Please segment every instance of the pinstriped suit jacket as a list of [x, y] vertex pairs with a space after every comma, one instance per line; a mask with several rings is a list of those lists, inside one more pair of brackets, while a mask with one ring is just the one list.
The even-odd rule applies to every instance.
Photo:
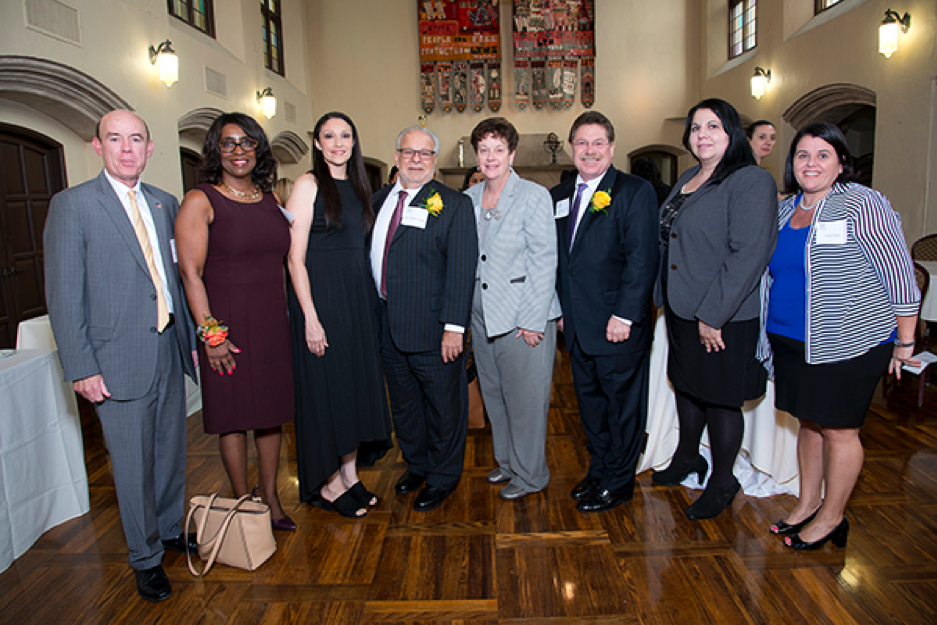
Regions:
[[[436, 191], [443, 200], [443, 208], [438, 216], [428, 215], [425, 229], [401, 225], [393, 237], [387, 258], [386, 281], [388, 297], [384, 322], [388, 323], [390, 334], [397, 348], [404, 352], [439, 351], [445, 324], [453, 324], [468, 328], [477, 258], [477, 236], [473, 210], [469, 198], [436, 181], [429, 181], [414, 197], [411, 206], [419, 206]], [[375, 213], [379, 212], [393, 185], [388, 185], [376, 193], [373, 199]]]
[[[548, 319], [556, 319], [561, 315], [555, 288], [557, 259], [556, 240], [552, 214], [552, 202], [548, 191], [538, 184], [522, 179], [512, 171], [496, 206], [501, 218], [491, 220], [484, 240], [479, 243], [478, 283], [475, 288], [480, 289], [486, 330], [489, 337], [499, 336], [518, 328], [539, 332], [544, 332]], [[483, 190], [486, 182], [467, 189], [466, 193], [472, 200], [477, 220], [480, 215]]]
[[[66, 380], [74, 381], [101, 373], [113, 399], [126, 400], [142, 397], [150, 388], [156, 373], [158, 346], [156, 292], [133, 227], [119, 199], [102, 171], [96, 178], [61, 192], [53, 197], [44, 233], [46, 296], [50, 318]], [[194, 332], [170, 243], [178, 202], [172, 195], [144, 183], [141, 188], [157, 229], [162, 258], [176, 318], [176, 331], [186, 371], [194, 380], [195, 375], [191, 352], [194, 347]]]
[[[612, 199], [606, 213], [585, 211], [576, 234], [573, 249], [569, 251], [568, 216], [556, 220], [559, 255], [557, 289], [564, 316], [564, 332], [568, 345], [577, 337], [585, 353], [592, 355], [608, 355], [634, 352], [649, 348], [653, 334], [653, 320], [649, 313], [652, 291], [658, 272], [658, 218], [656, 194], [648, 182], [610, 166], [596, 190], [609, 191]], [[606, 339], [607, 323], [612, 315], [633, 321], [629, 340], [615, 344]], [[550, 190], [555, 204], [566, 198], [572, 205], [577, 178], [572, 178]]]

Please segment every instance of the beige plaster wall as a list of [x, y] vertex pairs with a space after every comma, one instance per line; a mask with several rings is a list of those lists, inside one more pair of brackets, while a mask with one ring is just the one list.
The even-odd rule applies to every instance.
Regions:
[[[315, 117], [335, 109], [349, 114], [357, 125], [365, 155], [392, 165], [394, 142], [399, 131], [418, 122], [420, 107], [417, 21], [415, 0], [308, 0], [308, 35], [314, 59], [310, 71]], [[697, 4], [692, 0], [670, 0], [651, 3], [634, 0], [596, 0], [596, 44], [598, 53], [595, 109], [607, 114], [617, 128], [615, 165], [626, 170], [628, 152], [651, 143], [679, 146], [681, 129], [665, 122], [666, 117], [683, 115], [696, 96], [697, 81], [691, 60], [696, 57], [699, 33], [695, 19], [687, 18], [688, 8]], [[568, 110], [518, 110], [513, 95], [513, 62], [511, 38], [511, 3], [505, 0], [501, 6], [504, 79], [503, 92], [505, 97], [499, 114], [509, 118], [522, 134], [556, 132], [565, 142], [571, 122], [585, 109], [578, 103]], [[478, 122], [494, 114], [487, 108], [481, 112], [443, 113], [438, 109], [429, 116], [428, 126], [438, 134], [442, 143], [440, 163], [448, 161], [460, 137], [469, 135]]]
[[[264, 69], [259, 4], [253, 0], [216, 0], [216, 40], [169, 16], [163, 0], [61, 0], [79, 11], [81, 41], [80, 46], [27, 27], [23, 0], [0, 2], [0, 54], [32, 56], [59, 62], [91, 75], [130, 103], [149, 125], [156, 148], [145, 173], [146, 180], [178, 195], [182, 191], [177, 120], [194, 108], [211, 107], [227, 111], [237, 110], [256, 116], [270, 137], [289, 129], [306, 139], [306, 129], [310, 126], [311, 107], [307, 84], [309, 54], [304, 31], [306, 20], [304, 0], [283, 0], [286, 78]], [[0, 120], [35, 129], [64, 144], [69, 183], [81, 182], [99, 171], [100, 163], [91, 146], [47, 116], [0, 97]], [[159, 82], [156, 70], [149, 62], [148, 47], [169, 38], [180, 59], [180, 81], [169, 89]], [[278, 114], [270, 121], [261, 117], [255, 93], [270, 85], [279, 99]], [[205, 66], [226, 75], [227, 97], [223, 98], [205, 91]], [[297, 122], [287, 122], [283, 112], [284, 100], [297, 106]], [[284, 168], [286, 174], [294, 177], [306, 169], [305, 164]]]
[[[789, 0], [759, 3], [759, 40], [757, 48], [743, 56], [741, 60], [726, 61], [726, 0], [703, 0], [701, 26], [702, 47], [698, 67], [702, 76], [701, 97], [717, 96], [732, 102], [744, 116], [776, 120], [780, 132], [777, 151], [763, 164], [780, 180], [784, 159], [796, 129], [781, 123], [783, 112], [808, 92], [831, 83], [853, 83], [877, 92], [876, 144], [873, 186], [888, 196], [894, 207], [902, 216], [906, 239], [911, 241], [937, 229], [934, 183], [937, 178], [934, 156], [936, 131], [931, 127], [935, 104], [934, 80], [937, 75], [937, 4], [932, 0], [908, 0], [895, 8], [912, 14], [912, 28], [900, 38], [899, 49], [889, 60], [877, 53], [878, 27], [891, 3], [885, 0], [843, 0], [842, 6], [814, 18], [810, 9], [814, 0]], [[758, 102], [750, 96], [749, 80], [756, 65], [773, 71], [766, 95]]]

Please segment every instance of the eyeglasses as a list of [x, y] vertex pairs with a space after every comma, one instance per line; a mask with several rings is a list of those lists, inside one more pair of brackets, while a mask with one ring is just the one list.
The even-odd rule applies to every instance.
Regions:
[[218, 142], [219, 150], [224, 153], [233, 153], [238, 146], [245, 152], [253, 151], [258, 145], [259, 142], [249, 137], [242, 137], [239, 141], [231, 138], [224, 138]]
[[583, 140], [578, 140], [573, 143], [574, 146], [579, 149], [587, 149], [590, 145], [594, 148], [599, 150], [603, 149], [608, 146], [610, 142], [603, 140], [597, 140], [591, 143], [587, 141]]
[[408, 148], [405, 148], [397, 150], [401, 155], [404, 159], [413, 159], [417, 154], [423, 159], [429, 159], [433, 157], [436, 153], [435, 151], [427, 150], [415, 150]]

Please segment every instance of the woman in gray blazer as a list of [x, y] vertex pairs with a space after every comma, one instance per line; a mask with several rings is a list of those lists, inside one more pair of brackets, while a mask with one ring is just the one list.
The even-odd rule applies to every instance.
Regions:
[[708, 98], [689, 110], [682, 142], [700, 163], [683, 174], [660, 210], [660, 240], [662, 265], [654, 300], [665, 308], [670, 348], [667, 372], [675, 391], [680, 430], [679, 443], [668, 469], [653, 473], [653, 482], [675, 486], [695, 472], [701, 484], [709, 467], [698, 451], [702, 432], [708, 426], [714, 468], [702, 496], [685, 511], [690, 520], [712, 518], [720, 514], [741, 488], [732, 471], [743, 437], [742, 403], [764, 393], [767, 374], [756, 359], [761, 307], [759, 284], [774, 248], [777, 235], [777, 192], [773, 177], [757, 165], [737, 111], [727, 102]]
[[466, 190], [474, 205], [478, 226], [479, 254], [472, 312], [473, 342], [481, 393], [492, 427], [494, 453], [498, 466], [488, 476], [489, 483], [511, 482], [498, 493], [503, 500], [516, 500], [544, 489], [550, 479], [544, 450], [555, 347], [555, 320], [561, 315], [555, 293], [557, 256], [552, 201], [546, 188], [518, 177], [511, 167], [520, 135], [508, 120], [498, 117], [481, 121], [472, 132], [471, 141], [485, 181]]

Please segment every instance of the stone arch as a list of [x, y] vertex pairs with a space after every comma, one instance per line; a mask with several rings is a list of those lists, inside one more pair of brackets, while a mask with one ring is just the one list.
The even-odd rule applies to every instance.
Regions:
[[297, 164], [308, 153], [310, 148], [300, 136], [291, 131], [282, 131], [271, 140], [271, 147], [276, 158], [281, 164]]
[[58, 121], [86, 141], [91, 141], [98, 120], [109, 111], [116, 109], [134, 110], [129, 103], [98, 80], [68, 65], [36, 57], [12, 55], [0, 55], [0, 97], [23, 103]]
[[178, 132], [180, 137], [186, 138], [193, 142], [193, 145], [200, 145], [203, 143], [208, 130], [213, 122], [219, 115], [224, 114], [222, 110], [209, 107], [205, 107], [192, 110], [180, 117], [177, 123]]
[[834, 83], [822, 86], [802, 96], [787, 109], [782, 115], [782, 119], [794, 128], [799, 129], [811, 122], [828, 121], [835, 123], [865, 106], [876, 107], [877, 97], [875, 92], [869, 89], [858, 85], [846, 83]]

